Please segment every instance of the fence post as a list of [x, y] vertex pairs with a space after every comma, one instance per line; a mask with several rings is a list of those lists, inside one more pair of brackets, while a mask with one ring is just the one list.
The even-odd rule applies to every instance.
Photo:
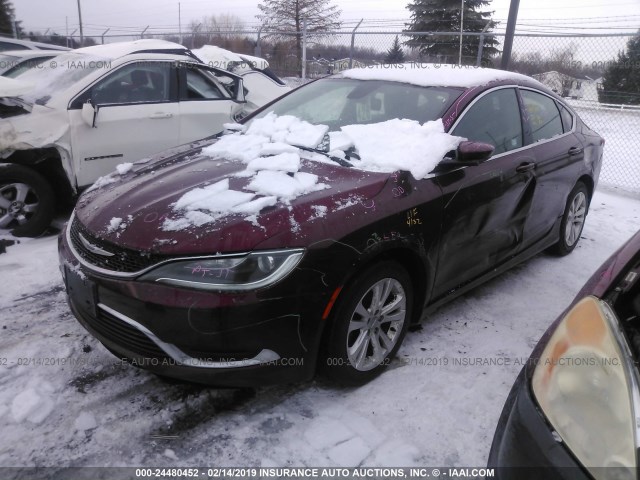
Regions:
[[261, 33], [264, 25], [260, 25], [257, 36], [256, 46], [254, 50], [254, 52], [255, 56], [259, 57], [263, 56], [261, 54]]
[[505, 70], [508, 69], [510, 61], [513, 42], [519, 6], [519, 0], [511, 0], [505, 38], [501, 63], [501, 69]]
[[477, 56], [476, 66], [479, 67], [481, 66], [482, 55], [483, 51], [484, 40], [485, 36], [484, 35], [488, 29], [491, 23], [489, 20], [483, 29], [479, 37], [478, 55]]
[[202, 25], [200, 22], [192, 31], [191, 45], [191, 49], [194, 49], [195, 47], [195, 37], [199, 30]]
[[362, 23], [363, 19], [361, 19], [353, 30], [352, 32], [349, 59], [349, 66], [350, 70], [353, 66], [354, 48], [354, 47], [356, 31]]
[[149, 24], [141, 33], [141, 39], [144, 39], [144, 34], [149, 27]]
[[307, 34], [307, 22], [306, 18], [304, 19], [303, 20], [303, 24], [302, 51], [302, 70], [301, 77], [303, 80], [306, 79], [306, 52], [307, 44], [306, 46]]
[[102, 45], [103, 43], [104, 45], [104, 38], [106, 34], [110, 29], [111, 28], [107, 28], [103, 33], [101, 36]]

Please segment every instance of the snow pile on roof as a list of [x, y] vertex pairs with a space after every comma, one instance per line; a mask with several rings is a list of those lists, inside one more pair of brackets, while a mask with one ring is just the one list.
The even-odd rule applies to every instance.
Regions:
[[73, 51], [76, 54], [87, 54], [113, 59], [117, 58], [140, 51], [145, 51], [180, 50], [188, 50], [184, 46], [177, 43], [156, 39], [139, 39], [141, 40], [117, 42], [80, 48]]
[[250, 70], [254, 68], [262, 70], [269, 67], [268, 62], [264, 59], [244, 54], [237, 54], [231, 51], [212, 45], [205, 45], [200, 48], [191, 50], [195, 55], [207, 65], [214, 67], [232, 71], [239, 70]]
[[371, 171], [389, 172], [404, 170], [408, 171], [417, 179], [425, 178], [443, 158], [448, 151], [455, 150], [463, 138], [444, 133], [444, 127], [441, 120], [427, 122], [423, 125], [414, 120], [404, 119], [393, 119], [381, 123], [360, 125], [351, 125], [342, 127], [342, 131], [353, 143], [362, 160], [351, 160], [355, 168]]
[[377, 65], [364, 68], [351, 69], [341, 72], [338, 76], [359, 80], [378, 80], [408, 83], [420, 86], [428, 86], [471, 87], [485, 85], [493, 81], [506, 80], [538, 82], [530, 77], [520, 74], [501, 70], [478, 67], [422, 63], [415, 62], [411, 63], [386, 65]]

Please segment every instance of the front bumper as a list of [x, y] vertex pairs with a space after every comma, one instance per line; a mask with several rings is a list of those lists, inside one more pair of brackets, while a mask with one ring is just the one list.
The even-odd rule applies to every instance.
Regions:
[[488, 467], [495, 469], [496, 477], [501, 480], [587, 480], [592, 478], [573, 456], [561, 441], [554, 439], [553, 430], [539, 410], [532, 396], [527, 368], [526, 366], [520, 373], [507, 398], [496, 429], [489, 456]]
[[[298, 271], [295, 279], [287, 279], [276, 287], [256, 292], [218, 294], [169, 286], [101, 276], [81, 266], [62, 235], [59, 244], [59, 252], [70, 308], [81, 324], [114, 354], [136, 366], [161, 375], [211, 385], [241, 387], [303, 381], [314, 376], [323, 323], [321, 318], [327, 299], [325, 294], [312, 294], [307, 288], [318, 280], [301, 277], [318, 275], [311, 270]], [[305, 284], [305, 292], [295, 287]]]

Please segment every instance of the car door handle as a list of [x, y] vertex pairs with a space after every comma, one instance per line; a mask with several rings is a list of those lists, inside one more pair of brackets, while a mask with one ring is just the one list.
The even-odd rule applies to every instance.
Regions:
[[174, 115], [172, 113], [164, 112], [157, 112], [150, 115], [149, 116], [150, 119], [165, 119], [170, 118]]
[[571, 147], [568, 151], [568, 155], [572, 156], [581, 154], [582, 153], [584, 149], [581, 147], [573, 146], [575, 147]]
[[516, 169], [516, 172], [521, 173], [528, 172], [533, 170], [536, 168], [536, 164], [533, 162], [526, 162], [528, 163], [523, 163], [519, 165]]

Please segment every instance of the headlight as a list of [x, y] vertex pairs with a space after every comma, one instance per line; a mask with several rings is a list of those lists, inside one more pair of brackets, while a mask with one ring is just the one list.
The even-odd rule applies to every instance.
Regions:
[[304, 249], [290, 249], [288, 250], [257, 252], [236, 256], [195, 258], [176, 261], [161, 265], [140, 277], [140, 281], [148, 281], [211, 291], [246, 291], [265, 287], [273, 284], [285, 277], [296, 267], [304, 253]]
[[[596, 479], [636, 479], [636, 409], [638, 405], [638, 383], [626, 341], [617, 329], [617, 319], [608, 305], [594, 297], [585, 297], [563, 318], [544, 350], [534, 372], [532, 383], [533, 392], [541, 409], [566, 445]], [[623, 467], [614, 469], [605, 469], [597, 467]]]

